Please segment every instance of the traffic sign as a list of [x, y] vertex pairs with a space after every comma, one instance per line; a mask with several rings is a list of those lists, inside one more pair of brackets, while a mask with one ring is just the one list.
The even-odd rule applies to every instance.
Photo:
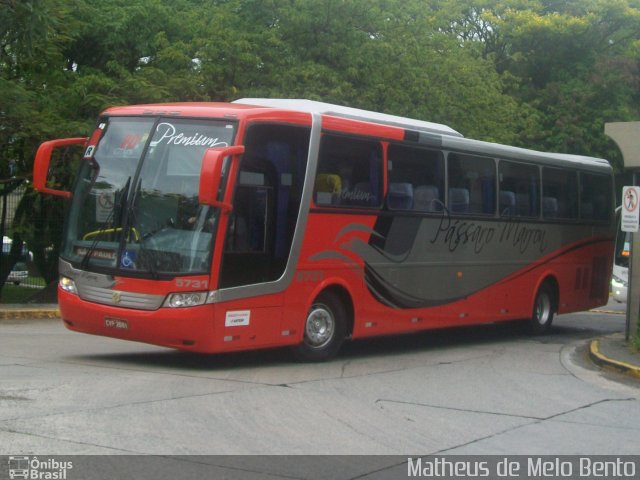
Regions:
[[632, 186], [624, 186], [622, 193], [621, 230], [625, 232], [638, 232], [640, 220], [640, 209], [639, 205], [640, 197], [640, 187]]

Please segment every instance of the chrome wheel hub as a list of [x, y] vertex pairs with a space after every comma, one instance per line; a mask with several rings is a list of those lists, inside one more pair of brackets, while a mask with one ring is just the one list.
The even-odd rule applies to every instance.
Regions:
[[535, 314], [536, 320], [538, 324], [543, 325], [549, 320], [551, 312], [551, 302], [550, 298], [546, 295], [540, 295], [536, 302], [535, 310]]
[[308, 344], [313, 347], [323, 347], [329, 342], [330, 342], [334, 334], [335, 326], [335, 321], [331, 312], [325, 306], [314, 306], [307, 317], [305, 328], [305, 339]]

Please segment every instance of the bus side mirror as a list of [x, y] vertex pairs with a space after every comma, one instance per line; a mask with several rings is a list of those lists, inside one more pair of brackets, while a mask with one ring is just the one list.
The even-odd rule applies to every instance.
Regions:
[[35, 156], [33, 178], [34, 187], [37, 191], [67, 198], [71, 197], [71, 192], [47, 188], [46, 183], [53, 149], [75, 145], [85, 145], [89, 138], [67, 138], [65, 139], [59, 139], [45, 142], [40, 145]]
[[[222, 183], [224, 159], [231, 155], [233, 165], [233, 156], [242, 155], [245, 150], [243, 145], [220, 148], [211, 148], [205, 151], [202, 163], [198, 196], [200, 204], [207, 205], [229, 211], [231, 210], [231, 194], [232, 187], [231, 182], [228, 183], [226, 192], [222, 201], [218, 200], [220, 188]], [[235, 168], [230, 168], [228, 178], [231, 180], [235, 174]]]

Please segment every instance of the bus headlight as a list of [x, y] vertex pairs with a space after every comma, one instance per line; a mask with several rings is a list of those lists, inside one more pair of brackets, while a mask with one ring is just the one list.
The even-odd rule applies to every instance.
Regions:
[[202, 305], [206, 302], [209, 292], [205, 291], [200, 292], [190, 292], [176, 293], [170, 294], [165, 302], [165, 307], [176, 308], [180, 308], [196, 306]]
[[78, 292], [74, 280], [68, 277], [64, 276], [60, 276], [59, 283], [60, 288], [65, 291], [69, 293], [76, 294], [77, 296]]

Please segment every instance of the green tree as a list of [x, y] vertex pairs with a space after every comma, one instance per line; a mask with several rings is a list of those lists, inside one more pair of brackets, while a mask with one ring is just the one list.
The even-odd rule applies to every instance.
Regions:
[[[114, 0], [106, 3], [83, 0], [0, 0], [0, 178], [29, 175], [37, 144], [51, 138], [90, 135], [99, 112], [110, 105], [194, 100], [223, 101], [256, 96], [313, 99], [449, 124], [468, 137], [541, 149], [606, 157], [621, 165], [618, 150], [602, 132], [606, 121], [636, 120], [640, 113], [640, 0]], [[24, 238], [51, 278], [55, 278], [55, 257], [63, 214], [58, 198], [26, 195], [12, 233]], [[0, 286], [5, 271], [0, 268]]]
[[[46, 97], [46, 88], [56, 82], [57, 70], [50, 71], [49, 67], [58, 60], [60, 46], [65, 40], [64, 32], [58, 28], [65, 9], [61, 2], [53, 0], [5, 0], [0, 3], [0, 178], [15, 177], [2, 183], [2, 194], [5, 198], [10, 191], [22, 183], [20, 176], [24, 176], [30, 169], [30, 162], [35, 146], [41, 140], [43, 133], [51, 131], [50, 125], [51, 113], [46, 102], [40, 101]], [[13, 237], [12, 249], [8, 256], [3, 255], [0, 264], [0, 289], [4, 284], [8, 274], [21, 253], [23, 240], [29, 240], [29, 236], [18, 230], [4, 232], [7, 202], [3, 202], [2, 234], [11, 233]], [[41, 218], [34, 214], [34, 221], [56, 221], [55, 217]], [[57, 221], [62, 221], [59, 213]]]
[[465, 43], [480, 44], [481, 55], [494, 61], [496, 71], [506, 78], [507, 92], [521, 104], [533, 110], [539, 128], [523, 131], [519, 143], [547, 150], [608, 157], [619, 167], [621, 163], [618, 151], [604, 135], [604, 122], [631, 120], [639, 115], [638, 39], [640, 35], [640, 3], [635, 0], [562, 0], [508, 0], [494, 3], [482, 0], [469, 0], [458, 5], [459, 22], [455, 20], [450, 11], [447, 21], [452, 32]]

